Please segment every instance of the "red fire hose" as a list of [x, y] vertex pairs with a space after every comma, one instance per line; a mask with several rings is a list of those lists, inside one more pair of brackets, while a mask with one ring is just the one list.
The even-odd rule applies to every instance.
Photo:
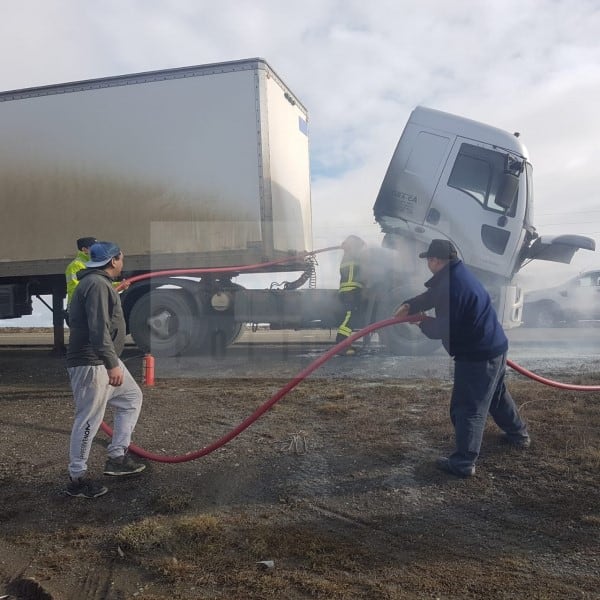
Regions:
[[538, 375], [528, 370], [509, 359], [508, 359], [506, 364], [514, 370], [525, 376], [530, 378], [535, 381], [542, 383], [546, 385], [562, 389], [580, 391], [600, 391], [600, 386], [596, 385], [590, 385], [590, 386], [574, 384], [567, 384], [545, 378]]
[[[276, 260], [259, 264], [229, 267], [200, 268], [184, 269], [176, 269], [150, 272], [136, 275], [126, 279], [127, 283], [132, 283], [147, 279], [164, 276], [183, 276], [207, 274], [236, 273], [241, 273], [251, 271], [255, 272], [259, 269], [263, 269], [274, 266], [280, 265], [321, 253], [340, 249], [340, 246], [332, 246], [313, 251], [302, 253]], [[123, 281], [117, 288], [117, 291], [124, 289]]]
[[[211, 444], [197, 451], [177, 456], [167, 456], [151, 453], [133, 444], [128, 449], [139, 456], [156, 462], [171, 463], [177, 463], [190, 461], [206, 455], [223, 446], [246, 429], [284, 397], [290, 391], [319, 367], [346, 347], [350, 346], [353, 342], [370, 333], [386, 326], [402, 323], [416, 323], [423, 319], [421, 315], [413, 315], [402, 318], [392, 318], [375, 323], [366, 327], [337, 344], [333, 346], [299, 373], [253, 413], [231, 431]], [[103, 422], [100, 427], [107, 435], [112, 436], [112, 429]]]
[[[135, 445], [130, 445], [129, 450], [139, 456], [156, 462], [169, 463], [177, 463], [190, 461], [205, 456], [226, 444], [246, 429], [284, 397], [289, 392], [324, 363], [357, 340], [374, 331], [392, 325], [403, 323], [416, 323], [422, 320], [422, 315], [412, 315], [404, 318], [392, 318], [381, 321], [368, 326], [339, 343], [333, 346], [299, 373], [253, 413], [228, 433], [211, 444], [197, 451], [177, 456], [165, 456], [149, 452]], [[587, 386], [561, 383], [541, 377], [516, 364], [512, 360], [507, 360], [507, 364], [516, 371], [536, 381], [559, 388], [583, 391], [600, 391], [600, 386]], [[101, 428], [107, 435], [112, 436], [112, 429], [103, 422]]]
[[[147, 451], [133, 444], [129, 445], [129, 450], [139, 456], [156, 462], [169, 463], [178, 463], [191, 461], [209, 454], [226, 444], [250, 426], [277, 403], [289, 392], [324, 363], [357, 340], [381, 328], [402, 323], [418, 323], [424, 318], [420, 313], [401, 318], [390, 318], [367, 326], [329, 349], [299, 373], [248, 417], [228, 433], [209, 445], [196, 451], [176, 456], [164, 456]], [[127, 281], [133, 282], [159, 276], [196, 275], [210, 273], [242, 272], [275, 265], [296, 260], [299, 256], [294, 256], [263, 264], [240, 267], [171, 270], [161, 271], [143, 274], [132, 277]], [[507, 365], [518, 372], [540, 383], [562, 389], [582, 391], [600, 391], [600, 386], [588, 386], [562, 383], [539, 376], [515, 363], [511, 360], [507, 360]], [[340, 248], [335, 246], [303, 254], [305, 256]], [[102, 421], [101, 428], [108, 436], [112, 436], [112, 429]]]

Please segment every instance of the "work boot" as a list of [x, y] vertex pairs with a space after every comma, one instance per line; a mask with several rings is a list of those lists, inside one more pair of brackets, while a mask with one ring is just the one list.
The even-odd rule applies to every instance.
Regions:
[[473, 476], [475, 473], [475, 466], [472, 465], [463, 469], [460, 469], [454, 466], [447, 457], [441, 457], [436, 460], [436, 467], [441, 470], [447, 473], [460, 477], [465, 478]]
[[355, 356], [357, 353], [357, 349], [351, 346], [347, 348], [345, 348], [338, 353], [339, 356]]
[[146, 465], [135, 461], [127, 452], [125, 455], [113, 458], [108, 458], [105, 465], [104, 474], [111, 476], [126, 476], [139, 473], [145, 469]]
[[503, 442], [517, 449], [525, 449], [529, 448], [531, 444], [531, 440], [529, 435], [514, 435], [504, 434], [503, 439], [502, 437]]
[[77, 478], [70, 477], [70, 481], [65, 490], [66, 494], [73, 497], [80, 497], [90, 499], [96, 498], [107, 493], [108, 489], [99, 483], [94, 481], [86, 474]]

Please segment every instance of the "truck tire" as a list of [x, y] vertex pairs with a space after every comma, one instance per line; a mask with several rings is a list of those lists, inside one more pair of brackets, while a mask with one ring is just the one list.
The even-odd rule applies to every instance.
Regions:
[[[441, 347], [441, 341], [427, 338], [416, 325], [407, 323], [389, 326], [379, 330], [379, 338], [381, 342], [391, 354], [402, 356], [424, 356], [431, 355]], [[405, 286], [392, 291], [388, 296], [378, 301], [376, 312], [376, 321], [387, 319], [391, 317], [402, 302], [397, 298], [406, 298], [412, 296]]]
[[131, 334], [137, 346], [142, 350], [158, 356], [177, 356], [185, 353], [199, 343], [203, 332], [191, 301], [187, 299], [185, 292], [173, 289], [155, 289], [139, 298], [132, 308], [129, 318], [129, 326]]
[[229, 317], [220, 317], [218, 323], [217, 327], [223, 331], [224, 331], [225, 335], [226, 344], [229, 345], [233, 343], [239, 336], [241, 332], [243, 324], [241, 323], [236, 323], [230, 315]]
[[[240, 334], [243, 324], [234, 321], [233, 304], [227, 310], [219, 311], [211, 307], [211, 296], [216, 290], [209, 285], [201, 283], [201, 298], [205, 310], [200, 319], [198, 325], [200, 331], [189, 352], [196, 354], [219, 353], [234, 342]], [[219, 290], [225, 292], [234, 293], [245, 288], [243, 286], [229, 282], [223, 282]]]
[[190, 348], [190, 352], [196, 354], [205, 354], [218, 352], [219, 346], [226, 347], [230, 345], [236, 340], [240, 333], [242, 328], [243, 323], [236, 323], [231, 315], [208, 316], [203, 319], [199, 325], [201, 332]]

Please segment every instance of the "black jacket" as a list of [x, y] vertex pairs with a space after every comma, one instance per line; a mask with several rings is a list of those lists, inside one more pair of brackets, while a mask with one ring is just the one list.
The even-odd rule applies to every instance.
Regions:
[[105, 365], [108, 370], [118, 365], [118, 358], [123, 349], [126, 333], [126, 326], [119, 295], [113, 288], [112, 280], [103, 269], [86, 269], [78, 273], [79, 282], [72, 297], [69, 307], [69, 321], [70, 333], [66, 359], [68, 367], [91, 365]]

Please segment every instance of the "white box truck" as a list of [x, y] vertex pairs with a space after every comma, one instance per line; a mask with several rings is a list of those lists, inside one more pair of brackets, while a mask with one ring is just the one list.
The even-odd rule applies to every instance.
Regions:
[[[89, 235], [118, 242], [124, 248], [128, 276], [159, 270], [238, 267], [262, 273], [261, 264], [312, 251], [312, 234], [307, 111], [263, 58], [259, 58], [82, 81], [0, 93], [0, 201], [4, 216], [0, 225], [0, 319], [31, 315], [32, 297], [52, 293], [56, 346], [63, 342], [64, 269], [74, 253], [75, 238]], [[566, 235], [553, 244], [537, 237], [530, 218], [532, 201], [531, 170], [524, 147], [516, 137], [486, 125], [420, 107], [413, 112], [398, 145], [375, 204], [375, 216], [385, 234], [384, 247], [364, 254], [370, 279], [366, 320], [388, 317], [396, 304], [422, 287], [423, 277], [413, 256], [434, 236], [454, 241], [464, 261], [483, 276], [507, 325], [520, 319], [520, 297], [510, 281], [525, 259], [535, 256], [568, 262], [577, 248], [593, 249], [592, 239]], [[309, 278], [313, 265], [299, 257], [270, 270], [303, 272], [296, 283], [277, 290], [246, 290], [234, 282], [236, 271], [206, 274], [194, 279], [163, 277], [137, 282], [121, 296], [130, 332], [139, 347], [159, 354], [174, 355], [233, 342], [243, 323], [268, 323], [278, 328], [336, 327], [341, 314], [335, 290], [296, 289]], [[431, 346], [415, 327], [398, 326], [381, 333], [385, 343], [396, 353], [426, 352]]]

